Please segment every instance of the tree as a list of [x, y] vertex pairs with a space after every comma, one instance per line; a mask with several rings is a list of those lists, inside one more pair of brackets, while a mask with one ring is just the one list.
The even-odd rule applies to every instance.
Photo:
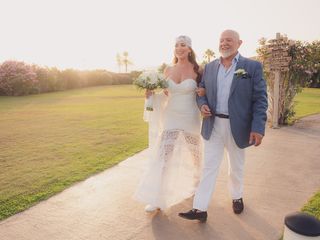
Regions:
[[308, 63], [311, 65], [309, 71], [310, 79], [308, 85], [310, 87], [320, 88], [320, 42], [319, 40], [317, 41], [313, 41], [313, 42], [308, 44], [307, 46], [308, 52]]
[[72, 89], [82, 87], [82, 79], [79, 71], [72, 69], [66, 69], [62, 71], [61, 72], [61, 76], [60, 76], [63, 81], [64, 85], [64, 89]]
[[125, 67], [125, 72], [127, 72], [127, 69], [128, 65], [132, 65], [133, 63], [129, 60], [128, 56], [128, 52], [126, 51], [122, 53], [124, 54], [123, 55], [122, 62]]
[[204, 60], [203, 60], [202, 64], [204, 65], [210, 62], [212, 58], [213, 59], [215, 58], [215, 54], [214, 51], [210, 50], [212, 49], [207, 49], [204, 54], [203, 57]]
[[25, 62], [13, 61], [6, 61], [0, 65], [0, 95], [18, 96], [33, 93], [39, 92], [38, 85], [38, 81], [37, 76], [32, 66], [24, 63]]
[[118, 71], [120, 74], [121, 70], [121, 67], [123, 64], [122, 58], [120, 54], [118, 53], [117, 52], [116, 59], [118, 67]]
[[[320, 53], [319, 42], [308, 43], [299, 41], [290, 40], [291, 42], [288, 54], [292, 59], [289, 65], [289, 71], [281, 73], [279, 107], [279, 115], [278, 124], [287, 124], [291, 118], [295, 116], [294, 107], [294, 102], [293, 100], [297, 93], [301, 92], [303, 87], [309, 86], [312, 79], [319, 79], [320, 65]], [[268, 110], [271, 117], [273, 112], [272, 105], [273, 107], [273, 94], [274, 72], [270, 72], [265, 63], [269, 57], [270, 53], [268, 50], [268, 44], [267, 39], [263, 38], [259, 40], [259, 47], [257, 50], [259, 60], [263, 63], [264, 71], [264, 75], [267, 81], [268, 86], [269, 108]]]

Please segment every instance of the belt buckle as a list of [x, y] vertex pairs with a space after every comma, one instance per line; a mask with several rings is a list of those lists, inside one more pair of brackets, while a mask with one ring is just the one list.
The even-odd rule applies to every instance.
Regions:
[[223, 118], [228, 119], [229, 117], [229, 115], [223, 114], [218, 114], [220, 113], [214, 115], [220, 118]]

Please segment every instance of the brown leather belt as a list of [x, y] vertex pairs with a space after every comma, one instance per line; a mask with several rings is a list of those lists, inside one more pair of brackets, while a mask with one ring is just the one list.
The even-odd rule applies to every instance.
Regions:
[[221, 118], [229, 119], [229, 115], [222, 114], [216, 113], [215, 116]]

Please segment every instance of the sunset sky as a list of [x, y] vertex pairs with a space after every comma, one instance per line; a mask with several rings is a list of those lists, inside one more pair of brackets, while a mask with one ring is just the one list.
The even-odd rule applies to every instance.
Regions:
[[0, 63], [6, 60], [19, 60], [44, 66], [55, 66], [61, 69], [69, 68], [84, 69], [92, 69], [103, 68], [114, 71], [118, 70], [116, 62], [116, 54], [127, 50], [130, 58], [134, 64], [129, 70], [159, 66], [162, 62], [171, 63], [175, 37], [179, 35], [189, 35], [192, 39], [194, 49], [200, 63], [205, 49], [209, 48], [218, 53], [218, 44], [219, 34], [225, 29], [233, 29], [238, 31], [244, 43], [239, 50], [243, 56], [254, 56], [260, 37], [274, 38], [277, 31], [283, 33], [292, 39], [307, 41], [320, 40], [319, 14], [320, 10], [320, 0], [314, 0], [241, 0], [218, 1], [211, 0], [117, 0], [0, 0], [0, 27], [1, 31], [0, 44]]

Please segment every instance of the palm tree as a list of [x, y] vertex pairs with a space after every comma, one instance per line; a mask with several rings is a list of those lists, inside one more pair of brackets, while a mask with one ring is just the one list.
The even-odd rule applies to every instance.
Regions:
[[123, 65], [122, 59], [119, 53], [117, 53], [116, 58], [117, 63], [118, 67], [118, 71], [120, 74], [121, 70], [121, 66]]
[[123, 53], [123, 57], [122, 62], [125, 66], [125, 72], [127, 72], [127, 69], [128, 65], [132, 65], [133, 64], [128, 58], [128, 52], [126, 51], [124, 52]]
[[205, 52], [203, 58], [204, 56], [204, 61], [205, 63], [209, 63], [211, 60], [211, 58], [215, 58], [215, 54], [214, 51], [210, 50], [212, 49], [207, 49]]

